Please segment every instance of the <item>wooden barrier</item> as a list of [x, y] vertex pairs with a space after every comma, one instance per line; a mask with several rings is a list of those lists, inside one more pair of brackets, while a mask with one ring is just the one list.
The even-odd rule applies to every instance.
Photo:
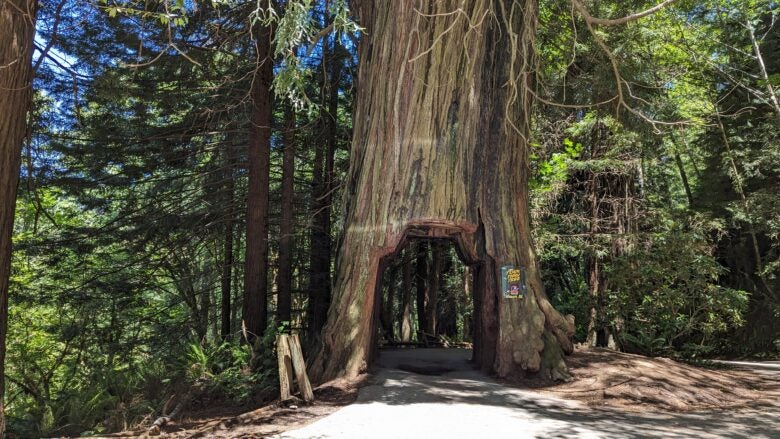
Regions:
[[292, 398], [293, 390], [293, 376], [294, 376], [302, 398], [305, 402], [310, 402], [314, 400], [314, 394], [306, 372], [306, 368], [299, 338], [297, 334], [279, 334], [277, 337], [277, 350], [280, 386], [280, 397], [283, 402]]

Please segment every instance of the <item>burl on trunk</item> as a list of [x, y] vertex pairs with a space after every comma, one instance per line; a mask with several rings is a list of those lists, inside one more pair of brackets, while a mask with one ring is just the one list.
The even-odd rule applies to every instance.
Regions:
[[[359, 82], [349, 176], [345, 192], [345, 226], [338, 255], [333, 297], [319, 350], [310, 368], [312, 377], [320, 382], [340, 376], [355, 376], [366, 369], [375, 346], [376, 328], [377, 287], [383, 262], [397, 251], [408, 236], [448, 237], [454, 239], [466, 261], [475, 265], [475, 365], [506, 379], [540, 373], [553, 380], [568, 377], [562, 355], [572, 350], [573, 325], [551, 306], [542, 288], [529, 231], [528, 174], [529, 101], [523, 85], [529, 83], [536, 8], [535, 0], [413, 1], [353, 1], [360, 23], [365, 28], [360, 47]], [[504, 264], [526, 268], [528, 292], [524, 299], [503, 299], [499, 271]]]

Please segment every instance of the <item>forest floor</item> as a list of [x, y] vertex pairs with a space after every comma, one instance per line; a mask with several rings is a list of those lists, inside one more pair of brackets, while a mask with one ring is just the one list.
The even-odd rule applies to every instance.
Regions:
[[[242, 438], [272, 437], [280, 439], [332, 438], [482, 437], [486, 434], [514, 437], [775, 437], [780, 428], [780, 363], [719, 364], [715, 367], [697, 367], [662, 358], [651, 358], [603, 350], [577, 350], [567, 361], [575, 380], [549, 387], [531, 380], [518, 386], [499, 382], [473, 370], [469, 362], [470, 351], [463, 349], [398, 349], [382, 351], [379, 362], [373, 373], [354, 382], [338, 381], [316, 389], [317, 402], [312, 405], [270, 406], [238, 415], [225, 412], [217, 416], [201, 413], [167, 426], [162, 437], [175, 438], [191, 437]], [[137, 431], [125, 435], [135, 437], [143, 432]]]
[[691, 365], [666, 358], [653, 358], [601, 349], [578, 350], [566, 360], [574, 378], [571, 382], [538, 389], [544, 393], [580, 401], [590, 406], [611, 407], [629, 411], [663, 410], [672, 411], [685, 411], [711, 409], [726, 409], [752, 405], [771, 398], [780, 398], [780, 364], [773, 362], [707, 362], [704, 367]]

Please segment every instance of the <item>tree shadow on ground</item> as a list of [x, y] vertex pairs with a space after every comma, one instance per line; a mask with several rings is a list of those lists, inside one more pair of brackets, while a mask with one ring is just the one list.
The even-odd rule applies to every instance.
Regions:
[[[780, 400], [758, 400], [742, 407], [683, 412], [668, 411], [652, 412], [629, 412], [608, 408], [592, 407], [527, 390], [509, 387], [473, 370], [466, 370], [460, 362], [458, 371], [437, 375], [423, 375], [397, 369], [379, 369], [368, 386], [362, 388], [355, 404], [382, 404], [390, 406], [411, 406], [417, 404], [459, 404], [500, 407], [514, 417], [532, 422], [536, 420], [558, 420], [544, 433], [544, 437], [574, 437], [591, 434], [609, 437], [730, 437], [775, 438], [780, 430]], [[685, 372], [676, 371], [665, 378], [661, 375], [653, 377], [653, 384], [662, 389], [671, 389], [679, 378], [673, 374]], [[699, 376], [692, 369], [694, 379], [708, 379], [705, 375]], [[431, 364], [439, 364], [443, 360], [437, 359]]]

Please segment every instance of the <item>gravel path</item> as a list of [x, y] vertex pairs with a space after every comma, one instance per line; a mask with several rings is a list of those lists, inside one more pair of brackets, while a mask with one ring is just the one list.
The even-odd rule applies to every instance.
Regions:
[[279, 439], [349, 438], [425, 438], [467, 438], [471, 439], [493, 437], [516, 438], [562, 438], [581, 437], [585, 438], [640, 437], [686, 438], [742, 437], [749, 438], [780, 438], [780, 401], [767, 401], [759, 407], [735, 410], [682, 413], [629, 413], [612, 410], [589, 408], [577, 402], [564, 400], [530, 391], [506, 387], [471, 369], [468, 361], [470, 350], [440, 349], [383, 351], [380, 361], [382, 368], [371, 378], [371, 384], [361, 389], [356, 402], [305, 427], [274, 436]]

